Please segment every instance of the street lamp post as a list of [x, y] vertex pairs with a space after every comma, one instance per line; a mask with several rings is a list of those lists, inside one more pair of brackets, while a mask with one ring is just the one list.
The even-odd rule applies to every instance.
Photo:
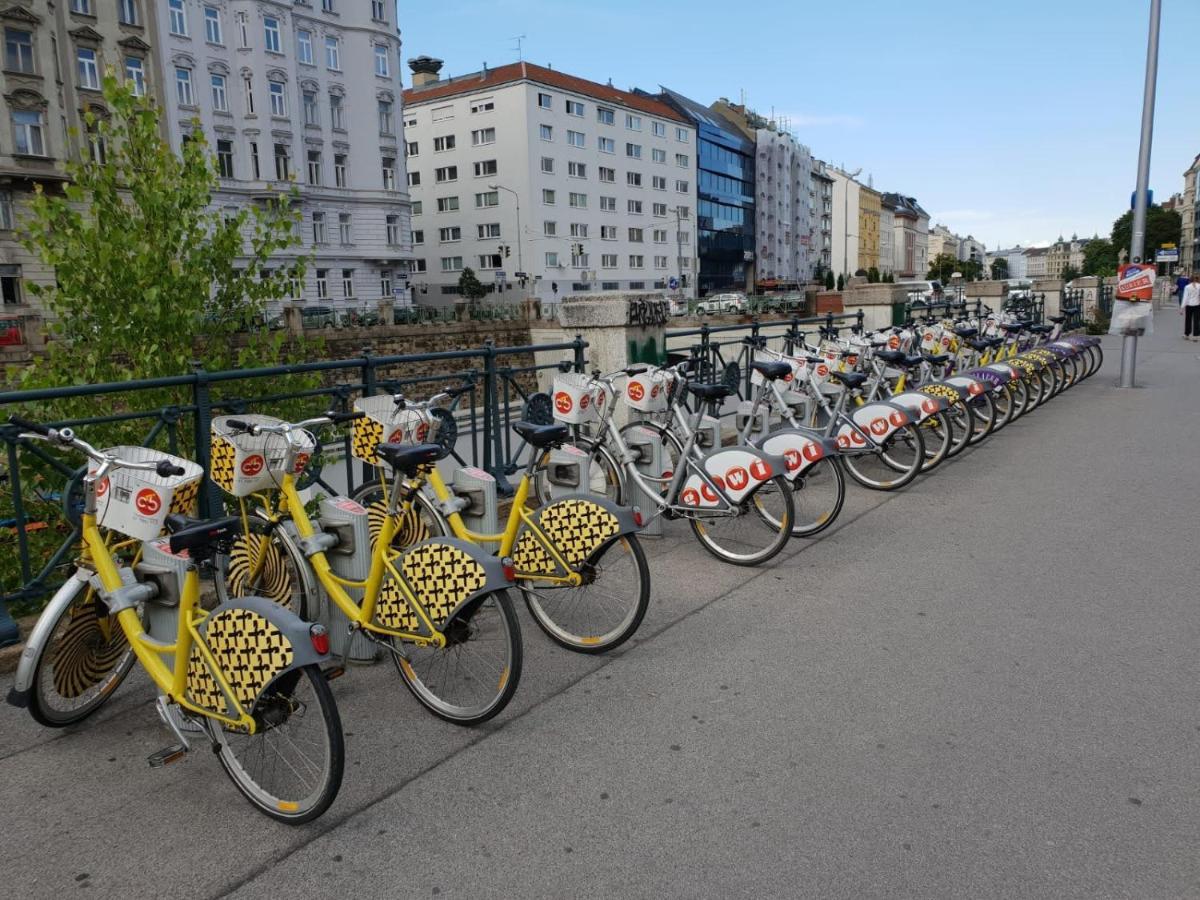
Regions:
[[520, 220], [519, 194], [514, 190], [505, 186], [493, 183], [488, 185], [489, 189], [494, 190], [503, 190], [513, 195], [515, 203], [516, 213], [517, 242], [518, 258], [518, 270], [525, 274], [522, 253], [522, 234]]
[[676, 206], [671, 210], [674, 212], [676, 220], [676, 233], [677, 249], [676, 266], [679, 277], [678, 281], [681, 291], [683, 285], [682, 258], [682, 241], [680, 229], [680, 207]]
[[850, 276], [848, 269], [848, 251], [849, 227], [848, 208], [849, 186], [850, 182], [862, 172], [861, 166], [852, 173], [843, 173], [846, 177], [846, 182], [844, 196], [844, 236], [843, 259], [843, 276], [847, 281]]
[[[1161, 0], [1151, 0], [1147, 55], [1144, 89], [1143, 108], [1130, 253], [1131, 262], [1143, 262], [1147, 213], [1147, 195], [1155, 102], [1161, 10]], [[1136, 366], [1137, 334], [1123, 334], [1119, 387], [1134, 388]]]

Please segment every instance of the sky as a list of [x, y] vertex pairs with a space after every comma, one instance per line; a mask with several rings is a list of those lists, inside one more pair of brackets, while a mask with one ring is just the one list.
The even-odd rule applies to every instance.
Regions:
[[[844, 2], [753, 0], [442, 0], [438, 3], [398, 1], [404, 58], [427, 54], [447, 61], [442, 74], [458, 75], [515, 61], [519, 34], [524, 59], [620, 88], [667, 86], [707, 105], [721, 97], [744, 101], [763, 115], [789, 118], [792, 131], [820, 158], [870, 176], [876, 189], [914, 195], [934, 219], [962, 235], [971, 234], [989, 247], [1046, 244], [1061, 236], [1109, 235], [1113, 221], [1127, 209], [1135, 186], [1150, 0], [955, 0], [851, 0]], [[1157, 203], [1183, 189], [1183, 172], [1200, 151], [1200, 0], [1164, 0], [1150, 187]]]

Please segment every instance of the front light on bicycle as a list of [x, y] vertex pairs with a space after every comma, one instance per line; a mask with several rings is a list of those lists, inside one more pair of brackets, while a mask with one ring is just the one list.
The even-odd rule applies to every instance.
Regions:
[[516, 570], [515, 565], [511, 557], [504, 557], [501, 561], [503, 572], [506, 578], [510, 582], [516, 582]]
[[322, 624], [312, 624], [309, 630], [310, 639], [313, 649], [320, 655], [327, 655], [330, 650], [330, 641], [327, 629]]

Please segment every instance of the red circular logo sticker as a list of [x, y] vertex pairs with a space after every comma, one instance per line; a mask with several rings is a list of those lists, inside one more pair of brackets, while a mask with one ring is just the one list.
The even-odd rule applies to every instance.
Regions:
[[756, 481], [764, 481], [772, 477], [773, 473], [770, 465], [765, 460], [755, 460], [750, 466], [750, 473]]
[[873, 420], [870, 424], [870, 430], [873, 435], [880, 437], [884, 435], [888, 429], [888, 425], [887, 420], [881, 417]]
[[823, 457], [823, 450], [821, 446], [814, 442], [808, 442], [803, 449], [803, 454], [805, 458], [811, 462], [815, 462]]
[[908, 422], [908, 418], [902, 411], [897, 410], [889, 413], [889, 421], [897, 428], [904, 426]]
[[784, 377], [785, 383], [791, 383], [794, 379], [794, 373], [790, 370]]
[[422, 422], [416, 427], [415, 438], [417, 442], [424, 442], [428, 435], [429, 431], [429, 426], [427, 422]]
[[900, 339], [898, 335], [893, 334], [893, 335], [889, 337], [887, 342], [889, 349], [897, 349], [900, 345]]
[[158, 513], [162, 506], [162, 502], [157, 492], [150, 488], [143, 488], [135, 495], [135, 507], [138, 513], [145, 516], [153, 516]]
[[798, 470], [802, 464], [802, 457], [800, 451], [793, 448], [789, 448], [784, 452], [784, 456], [787, 469], [789, 472]]
[[847, 358], [847, 364], [851, 367], [856, 367], [858, 363], [858, 356], [852, 355]]
[[845, 434], [840, 434], [837, 439], [838, 446], [842, 449], [848, 449], [850, 446], [850, 441], [849, 437]]
[[866, 438], [857, 431], [850, 431], [850, 438], [852, 444], [866, 445]]
[[559, 391], [554, 398], [554, 404], [557, 411], [562, 414], [566, 414], [571, 412], [573, 408], [573, 402], [571, 396], [563, 391]]
[[827, 365], [823, 364], [818, 365], [816, 370], [819, 377], [826, 377], [829, 373], [829, 369]]
[[700, 489], [700, 493], [705, 499], [711, 503], [715, 503], [718, 501], [719, 497], [715, 490], [706, 482], [701, 484]]
[[[597, 395], [595, 403], [597, 407], [602, 407], [605, 401], [606, 392], [600, 391]], [[582, 405], [586, 408], [586, 404]]]
[[973, 382], [968, 387], [968, 393], [973, 396], [976, 396], [984, 392], [983, 386], [977, 382]]
[[95, 484], [95, 494], [98, 499], [106, 495], [109, 488], [109, 479], [105, 477]]
[[581, 396], [579, 402], [580, 410], [584, 411], [588, 408], [590, 400], [590, 396], [585, 394]]
[[921, 408], [925, 413], [930, 414], [936, 413], [938, 410], [938, 404], [934, 399], [930, 398], [922, 401], [921, 404]]
[[254, 454], [244, 459], [240, 467], [243, 474], [250, 476], [254, 476], [258, 474], [263, 470], [264, 464], [264, 458], [258, 454]]
[[389, 436], [386, 442], [389, 443], [402, 443], [404, 440], [404, 434], [403, 429], [398, 428]]
[[749, 482], [749, 474], [744, 467], [735, 466], [726, 471], [725, 480], [730, 489], [736, 491], [741, 490], [748, 486]]
[[631, 381], [629, 384], [627, 389], [629, 398], [634, 401], [641, 401], [645, 395], [645, 390], [643, 385], [637, 381]]
[[700, 495], [695, 489], [689, 488], [682, 491], [681, 499], [684, 505], [689, 506], [696, 507], [700, 505]]
[[293, 469], [293, 474], [300, 474], [304, 469], [308, 463], [311, 457], [310, 453], [299, 452], [296, 457]]
[[660, 392], [660, 387], [657, 383], [651, 386], [651, 399], [657, 398], [657, 397]]

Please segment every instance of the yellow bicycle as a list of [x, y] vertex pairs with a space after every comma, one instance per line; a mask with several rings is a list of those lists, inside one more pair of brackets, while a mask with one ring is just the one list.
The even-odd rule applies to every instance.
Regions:
[[[178, 743], [149, 757], [152, 768], [183, 759], [195, 738], [206, 739], [234, 784], [257, 809], [279, 821], [299, 825], [320, 816], [336, 797], [343, 775], [344, 747], [340, 719], [321, 664], [328, 660], [328, 634], [322, 626], [309, 624], [264, 597], [246, 597], [222, 603], [210, 612], [200, 608], [199, 572], [240, 528], [236, 518], [200, 522], [181, 514], [193, 505], [204, 472], [194, 463], [142, 447], [93, 448], [67, 428], [55, 429], [11, 418], [25, 433], [21, 437], [79, 451], [91, 461], [83, 481], [82, 548], [76, 571], [57, 592], [30, 634], [8, 702], [27, 708], [39, 723], [60, 728], [91, 715], [111, 696], [136, 658], [159, 691], [156, 708]], [[160, 536], [165, 524], [171, 536]]]

